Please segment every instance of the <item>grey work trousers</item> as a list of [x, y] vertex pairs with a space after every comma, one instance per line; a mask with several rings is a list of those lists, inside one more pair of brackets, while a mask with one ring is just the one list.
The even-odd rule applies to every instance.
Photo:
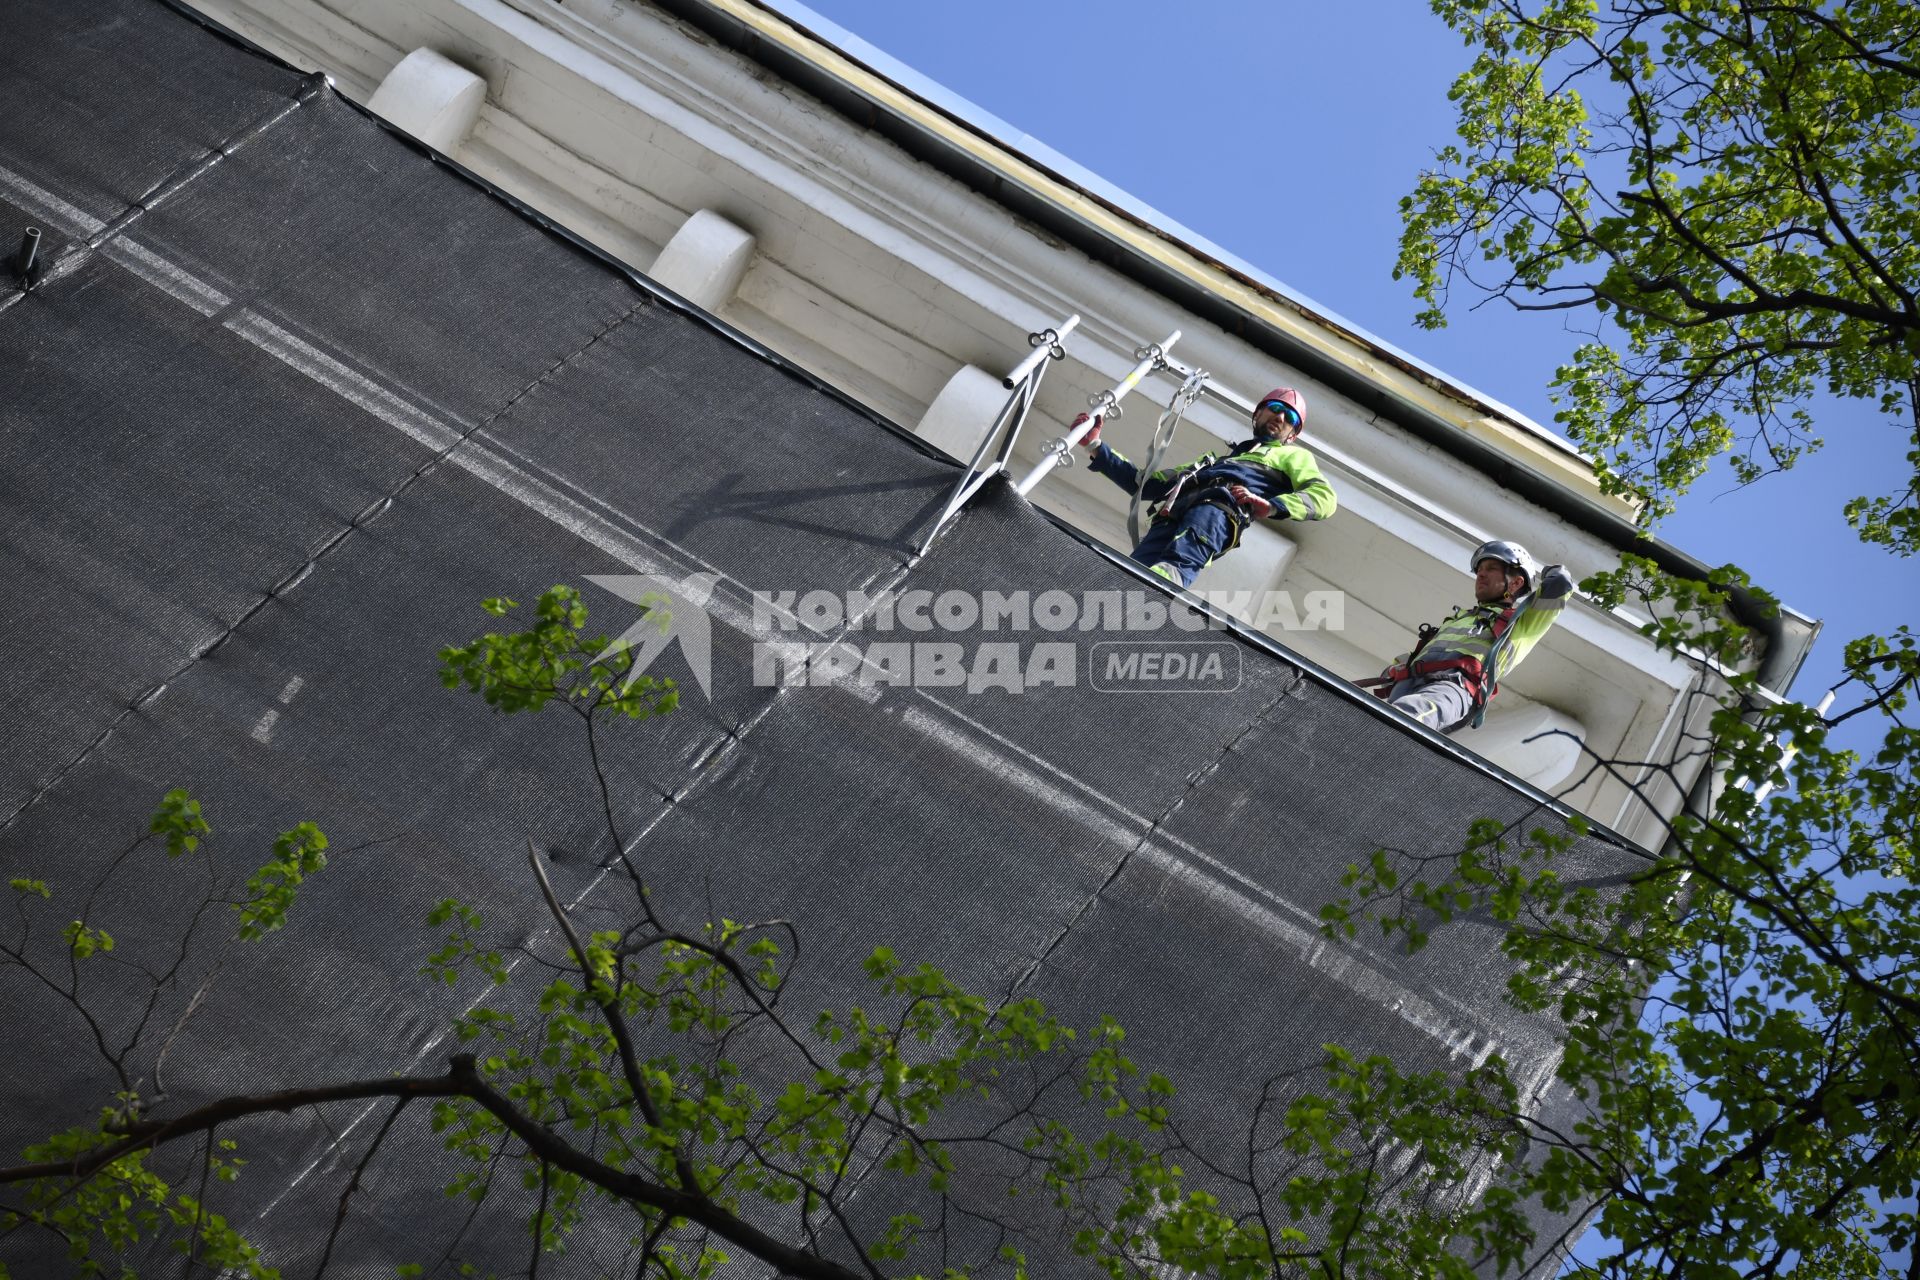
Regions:
[[1474, 714], [1473, 700], [1462, 678], [1453, 672], [1444, 672], [1437, 675], [1413, 678], [1396, 682], [1389, 691], [1387, 700], [1392, 706], [1429, 727], [1444, 733], [1450, 733], [1466, 724]]

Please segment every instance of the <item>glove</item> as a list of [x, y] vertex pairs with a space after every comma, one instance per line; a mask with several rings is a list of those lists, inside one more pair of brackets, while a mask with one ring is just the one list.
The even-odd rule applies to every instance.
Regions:
[[[1101, 429], [1103, 422], [1102, 416], [1092, 415], [1093, 427], [1079, 443], [1090, 450], [1099, 446]], [[1089, 414], [1082, 412], [1070, 423], [1070, 429], [1076, 429], [1081, 425], [1089, 420]]]
[[1541, 572], [1538, 593], [1540, 600], [1552, 600], [1567, 596], [1574, 590], [1574, 582], [1569, 572], [1561, 564], [1547, 565]]
[[1229, 487], [1229, 492], [1235, 502], [1243, 508], [1255, 519], [1262, 519], [1272, 517], [1278, 509], [1274, 503], [1253, 493], [1243, 485], [1236, 484]]

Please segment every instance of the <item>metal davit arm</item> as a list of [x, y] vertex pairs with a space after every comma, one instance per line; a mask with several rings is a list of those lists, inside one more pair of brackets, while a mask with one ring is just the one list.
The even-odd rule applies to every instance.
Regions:
[[[1011, 394], [987, 429], [934, 524], [915, 552], [915, 559], [923, 557], [987, 480], [1008, 470], [1013, 451], [1049, 364], [1064, 357], [1064, 339], [1078, 327], [1082, 319], [1076, 312], [1054, 328], [1027, 335], [1033, 349], [1002, 381]], [[1183, 334], [1176, 328], [1160, 342], [1135, 349], [1136, 364], [1118, 383], [1088, 399], [1088, 420], [1046, 445], [1037, 464], [1016, 484], [1016, 492], [1026, 498], [1057, 466], [1072, 466], [1072, 450], [1092, 429], [1093, 417], [1120, 417], [1121, 403], [1151, 373], [1168, 370], [1183, 380], [1174, 422], [1202, 391], [1250, 416], [1251, 404], [1232, 392], [1214, 387], [1205, 372], [1173, 362], [1168, 355]], [[1162, 415], [1162, 429], [1168, 415]]]
[[[1015, 444], [1050, 363], [1065, 358], [1064, 341], [1079, 325], [1082, 317], [1075, 312], [1058, 326], [1027, 335], [1033, 350], [1002, 381], [1012, 393], [989, 426], [963, 474], [956, 483], [943, 510], [915, 553], [915, 559], [923, 557], [960, 511], [989, 478], [1006, 470]], [[985, 461], [989, 451], [995, 452], [991, 462]]]
[[1138, 363], [1122, 380], [1109, 389], [1089, 399], [1089, 418], [1070, 430], [1067, 435], [1050, 442], [1035, 465], [1015, 488], [1025, 498], [1057, 465], [1071, 465], [1071, 451], [1093, 428], [1094, 418], [1107, 415], [1118, 417], [1121, 412], [1120, 403], [1148, 374], [1165, 365], [1167, 356], [1182, 335], [1177, 328], [1158, 344], [1153, 344], [1136, 351]]

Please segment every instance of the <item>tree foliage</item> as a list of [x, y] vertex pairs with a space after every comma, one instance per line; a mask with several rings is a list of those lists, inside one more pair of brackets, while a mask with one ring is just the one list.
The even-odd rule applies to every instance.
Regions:
[[1920, 545], [1920, 302], [1920, 10], [1903, 0], [1827, 4], [1788, 0], [1435, 0], [1434, 8], [1476, 54], [1453, 88], [1459, 136], [1405, 201], [1399, 269], [1428, 305], [1421, 322], [1438, 327], [1454, 286], [1590, 322], [1590, 337], [1557, 374], [1559, 420], [1601, 463], [1603, 481], [1663, 510], [1722, 454], [1744, 481], [1787, 466], [1820, 442], [1809, 402], [1819, 393], [1866, 402], [1892, 417], [1910, 441], [1910, 472], [1848, 505], [1847, 517], [1868, 541], [1910, 552]]
[[[1427, 857], [1381, 855], [1348, 873], [1354, 897], [1327, 910], [1333, 926], [1347, 932], [1369, 917], [1417, 950], [1435, 924], [1479, 911], [1506, 925], [1501, 948], [1516, 968], [1507, 991], [1519, 1008], [1553, 1012], [1566, 1028], [1558, 1077], [1583, 1100], [1570, 1126], [1525, 1116], [1534, 1158], [1506, 1169], [1506, 1187], [1527, 1201], [1595, 1210], [1610, 1244], [1584, 1272], [1622, 1277], [1811, 1275], [1879, 1278], [1915, 1240], [1914, 1189], [1920, 1182], [1920, 892], [1912, 884], [1920, 800], [1920, 735], [1901, 721], [1920, 666], [1912, 635], [1855, 644], [1846, 658], [1864, 697], [1828, 717], [1798, 703], [1761, 702], [1753, 675], [1735, 672], [1685, 758], [1662, 762], [1595, 762], [1637, 783], [1650, 800], [1704, 757], [1740, 781], [1711, 806], [1686, 804], [1667, 827], [1668, 841], [1633, 870], [1603, 884], [1564, 878], [1557, 861], [1565, 843], [1542, 832], [1481, 823], [1460, 851]], [[1674, 582], [1641, 561], [1590, 583], [1607, 603], [1629, 603], [1663, 618], [1693, 617], [1728, 584]], [[1649, 625], [1659, 644], [1679, 656], [1737, 649], [1747, 639], [1731, 624], [1705, 632], [1671, 622]], [[1832, 741], [1834, 728], [1859, 714], [1882, 718], [1882, 749], [1868, 760]]]
[[[1562, 880], [1552, 839], [1484, 826], [1460, 850], [1427, 858], [1381, 855], [1351, 872], [1354, 896], [1329, 913], [1341, 930], [1372, 917], [1417, 948], [1434, 922], [1482, 911], [1505, 923], [1514, 1002], [1559, 1013], [1567, 1029], [1559, 1077], [1584, 1100], [1577, 1124], [1533, 1135], [1535, 1159], [1507, 1172], [1519, 1195], [1596, 1208], [1608, 1242], [1592, 1270], [1613, 1276], [1882, 1276], [1914, 1245], [1914, 1191], [1920, 1180], [1920, 893], [1912, 885], [1920, 745], [1906, 717], [1920, 664], [1910, 630], [1849, 643], [1839, 711], [1784, 704], [1756, 686], [1750, 636], [1720, 618], [1723, 593], [1747, 582], [1730, 568], [1704, 583], [1678, 582], [1633, 559], [1585, 584], [1604, 603], [1634, 608], [1661, 649], [1699, 665], [1703, 725], [1670, 761], [1596, 761], [1658, 805], [1685, 796], [1661, 846], [1637, 871], [1605, 886]], [[1722, 0], [1433, 0], [1474, 56], [1454, 87], [1459, 136], [1405, 201], [1400, 265], [1437, 326], [1455, 289], [1585, 321], [1591, 332], [1556, 378], [1561, 423], [1598, 458], [1602, 482], [1665, 510], [1722, 454], [1744, 482], [1787, 468], [1817, 441], [1813, 414], [1821, 394], [1876, 406], [1914, 440], [1909, 469], [1845, 510], [1864, 542], [1905, 555], [1920, 547], [1920, 314], [1913, 289], [1920, 278], [1920, 11], [1905, 3], [1809, 4]], [[1715, 796], [1682, 785], [1704, 763], [1733, 783]]]
[[[1133, 1063], [1117, 1024], [1065, 1027], [1034, 1000], [985, 999], [881, 946], [861, 962], [865, 999], [836, 1009], [795, 1008], [800, 937], [790, 922], [669, 919], [605, 806], [620, 887], [619, 926], [584, 929], [529, 839], [527, 877], [553, 928], [518, 949], [493, 937], [477, 904], [442, 900], [423, 923], [422, 973], [464, 993], [455, 1050], [436, 1069], [300, 1085], [261, 1079], [229, 1098], [173, 1100], [163, 1078], [169, 1052], [231, 953], [275, 942], [302, 892], [325, 891], [328, 840], [312, 822], [287, 829], [257, 872], [229, 883], [208, 856], [209, 823], [184, 791], [164, 795], [147, 830], [87, 882], [14, 876], [14, 920], [0, 938], [0, 974], [50, 991], [112, 1070], [117, 1087], [96, 1112], [0, 1169], [0, 1259], [24, 1231], [56, 1242], [77, 1275], [141, 1275], [170, 1248], [194, 1272], [272, 1279], [277, 1265], [222, 1212], [246, 1168], [242, 1123], [294, 1113], [380, 1116], [339, 1195], [316, 1275], [351, 1234], [363, 1177], [401, 1122], [427, 1125], [446, 1151], [445, 1190], [483, 1217], [526, 1222], [529, 1275], [580, 1257], [588, 1274], [708, 1277], [742, 1256], [813, 1278], [1043, 1274], [1028, 1259], [1079, 1256], [1112, 1277], [1461, 1277], [1552, 1268], [1569, 1242], [1537, 1226], [1596, 1213], [1615, 1247], [1592, 1271], [1612, 1276], [1877, 1276], [1916, 1232], [1911, 1194], [1920, 1172], [1920, 893], [1912, 887], [1920, 741], [1903, 720], [1920, 665], [1912, 635], [1850, 648], [1858, 704], [1824, 716], [1797, 704], [1763, 704], [1752, 676], [1733, 672], [1690, 752], [1756, 784], [1674, 818], [1666, 846], [1610, 881], [1569, 880], [1558, 862], [1571, 836], [1536, 821], [1477, 825], [1459, 848], [1378, 852], [1349, 871], [1350, 896], [1324, 912], [1336, 940], [1376, 926], [1418, 951], [1436, 926], [1474, 913], [1502, 924], [1510, 1001], [1566, 1027], [1556, 1075], [1580, 1105], [1543, 1111], [1497, 1054], [1468, 1070], [1414, 1071], [1331, 1044], [1319, 1060], [1275, 1067], [1236, 1135], [1199, 1137], [1166, 1079]], [[559, 587], [541, 597], [528, 626], [443, 650], [442, 680], [509, 713], [574, 713], [595, 775], [620, 726], [670, 711], [674, 692], [586, 633], [579, 596]], [[1634, 563], [1589, 585], [1648, 614], [1658, 645], [1724, 673], [1748, 637], [1693, 624], [1737, 577], [1684, 584]], [[131, 958], [101, 906], [110, 880], [172, 874], [204, 886], [179, 941]], [[1836, 725], [1870, 715], [1885, 724], [1884, 749], [1865, 760], [1831, 742]], [[1682, 782], [1697, 759], [1593, 764], [1635, 773], [1647, 791]], [[465, 1225], [400, 1274], [460, 1264]], [[578, 1243], [604, 1235], [609, 1214], [627, 1243], [616, 1266]], [[188, 959], [225, 916], [227, 937], [210, 969]]]

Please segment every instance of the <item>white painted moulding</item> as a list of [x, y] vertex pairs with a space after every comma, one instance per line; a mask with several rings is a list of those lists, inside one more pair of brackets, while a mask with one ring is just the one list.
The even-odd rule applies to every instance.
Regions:
[[1511, 696], [1494, 698], [1479, 729], [1460, 729], [1453, 735], [1454, 739], [1550, 795], [1573, 775], [1580, 760], [1580, 748], [1587, 735], [1584, 724], [1547, 705], [1519, 701]]
[[753, 258], [756, 244], [754, 235], [711, 210], [701, 209], [689, 216], [665, 246], [648, 274], [656, 281], [708, 311], [717, 313], [733, 298]]
[[486, 97], [486, 84], [479, 76], [430, 49], [422, 47], [410, 53], [388, 73], [367, 104], [369, 109], [444, 155], [454, 155], [470, 133]]
[[[1235, 602], [1216, 600], [1221, 607], [1249, 625], [1255, 625], [1263, 606], [1262, 596], [1283, 576], [1299, 545], [1262, 522], [1254, 522], [1244, 530], [1239, 546], [1218, 558], [1199, 574], [1193, 585], [1195, 590], [1232, 596], [1249, 592], [1244, 612]], [[1297, 598], [1291, 601], [1295, 613], [1305, 615], [1306, 603]], [[1275, 636], [1287, 644], [1288, 636], [1275, 629]], [[1269, 618], [1277, 616], [1276, 611], [1268, 610]]]
[[[962, 462], [969, 460], [1004, 405], [1009, 395], [998, 376], [971, 364], [961, 366], [940, 390], [915, 427], [916, 434]], [[1028, 430], [1036, 425], [1030, 415]]]

